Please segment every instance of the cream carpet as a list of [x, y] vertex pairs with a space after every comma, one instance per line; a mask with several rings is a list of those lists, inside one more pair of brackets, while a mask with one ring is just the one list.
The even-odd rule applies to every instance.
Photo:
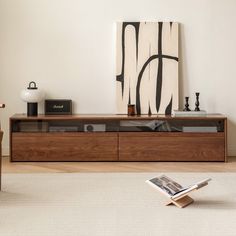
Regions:
[[183, 209], [172, 206], [164, 206], [165, 198], [157, 191], [146, 184], [145, 180], [162, 173], [75, 173], [71, 174], [3, 174], [3, 190], [0, 194], [0, 236], [7, 236], [168, 236], [219, 236], [236, 236], [236, 173], [165, 173], [184, 185], [191, 184], [204, 178], [213, 178], [208, 186], [190, 195], [195, 199], [195, 203]]

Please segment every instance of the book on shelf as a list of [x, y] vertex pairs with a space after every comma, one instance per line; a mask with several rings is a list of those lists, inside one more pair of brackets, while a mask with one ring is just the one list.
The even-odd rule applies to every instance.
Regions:
[[174, 110], [173, 113], [174, 116], [179, 117], [192, 117], [203, 116], [203, 117], [207, 115], [207, 112], [205, 110], [195, 111], [186, 111]]
[[78, 132], [78, 127], [76, 126], [50, 126], [49, 128], [49, 132]]
[[168, 177], [165, 175], [160, 175], [162, 176], [151, 178], [153, 179], [146, 180], [146, 183], [150, 184], [153, 187], [158, 190], [165, 195], [170, 198], [170, 199], [175, 201], [176, 200], [180, 199], [185, 196], [192, 191], [195, 190], [199, 189], [207, 185], [208, 183], [211, 179], [209, 178], [193, 184], [187, 187], [184, 187], [172, 179]]
[[208, 133], [214, 133], [218, 132], [217, 127], [215, 126], [192, 126], [194, 127], [188, 126], [183, 126], [182, 131], [183, 132], [193, 132]]

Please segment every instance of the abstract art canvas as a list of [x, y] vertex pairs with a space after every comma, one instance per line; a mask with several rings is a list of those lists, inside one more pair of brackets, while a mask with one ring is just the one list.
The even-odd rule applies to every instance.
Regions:
[[135, 104], [137, 114], [171, 114], [173, 110], [178, 109], [178, 23], [170, 22], [118, 22], [117, 27], [116, 56], [116, 65], [117, 107], [117, 114], [127, 114], [127, 104]]

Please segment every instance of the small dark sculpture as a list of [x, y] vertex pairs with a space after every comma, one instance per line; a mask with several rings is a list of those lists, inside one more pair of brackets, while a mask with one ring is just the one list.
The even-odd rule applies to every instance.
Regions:
[[195, 106], [196, 104], [195, 111], [200, 111], [199, 105], [200, 105], [199, 101], [199, 97], [200, 93], [198, 92], [194, 93], [196, 94], [196, 99]]
[[184, 111], [191, 111], [189, 108], [189, 97], [185, 97], [185, 102], [186, 100], [185, 107], [183, 110]]
[[128, 116], [134, 116], [135, 114], [135, 105], [133, 104], [128, 104]]

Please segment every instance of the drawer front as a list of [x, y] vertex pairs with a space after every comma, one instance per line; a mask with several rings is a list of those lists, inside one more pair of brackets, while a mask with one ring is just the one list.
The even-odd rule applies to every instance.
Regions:
[[118, 137], [117, 133], [82, 133], [76, 132], [74, 133], [12, 133], [12, 151], [11, 160], [14, 161], [114, 161], [118, 159], [118, 149], [117, 145], [118, 141]]
[[225, 161], [225, 140], [224, 133], [190, 133], [192, 134], [184, 133], [148, 133], [145, 132], [141, 133], [125, 132], [119, 134], [119, 160], [122, 161]]

